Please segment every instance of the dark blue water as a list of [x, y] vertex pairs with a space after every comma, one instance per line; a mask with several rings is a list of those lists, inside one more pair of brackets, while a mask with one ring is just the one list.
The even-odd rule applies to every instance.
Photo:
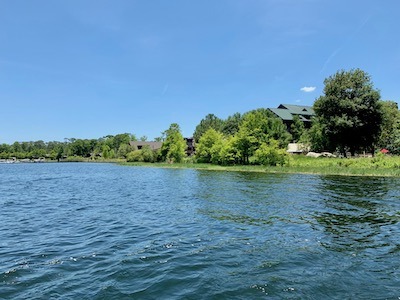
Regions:
[[26, 164], [0, 165], [0, 299], [355, 299], [400, 299], [400, 180], [395, 178], [373, 178], [219, 172], [130, 167], [107, 164]]

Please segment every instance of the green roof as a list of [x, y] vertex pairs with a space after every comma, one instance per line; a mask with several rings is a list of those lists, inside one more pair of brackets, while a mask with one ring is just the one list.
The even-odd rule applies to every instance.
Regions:
[[303, 115], [315, 115], [315, 113], [312, 107], [310, 106], [291, 105], [286, 104], [282, 104], [277, 108], [285, 109], [289, 110], [292, 114]]
[[310, 117], [315, 115], [315, 113], [312, 107], [311, 106], [289, 105], [285, 104], [281, 104], [276, 108], [270, 108], [269, 110], [271, 111], [284, 121], [292, 121], [294, 115], [298, 115], [303, 122], [308, 122], [310, 121]]
[[291, 121], [293, 119], [293, 115], [291, 114], [289, 110], [280, 108], [271, 108], [268, 110], [270, 110], [280, 118], [283, 120], [287, 121]]

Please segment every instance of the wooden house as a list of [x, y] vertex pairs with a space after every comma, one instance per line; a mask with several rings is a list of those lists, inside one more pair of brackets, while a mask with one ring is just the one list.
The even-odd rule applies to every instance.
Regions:
[[311, 128], [311, 120], [314, 115], [315, 117], [315, 112], [311, 106], [291, 105], [285, 104], [281, 104], [276, 108], [269, 108], [269, 110], [282, 120], [287, 127], [290, 132], [290, 127], [293, 122], [293, 117], [297, 115], [304, 124], [306, 128]]
[[153, 150], [157, 150], [161, 148], [163, 143], [162, 142], [148, 141], [131, 141], [130, 144], [133, 147], [139, 150], [141, 150], [144, 146], [148, 146]]

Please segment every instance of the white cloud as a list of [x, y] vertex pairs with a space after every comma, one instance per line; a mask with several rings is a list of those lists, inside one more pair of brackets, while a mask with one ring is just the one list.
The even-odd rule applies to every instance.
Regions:
[[317, 88], [315, 87], [310, 87], [304, 86], [306, 87], [302, 87], [300, 90], [304, 92], [312, 92]]

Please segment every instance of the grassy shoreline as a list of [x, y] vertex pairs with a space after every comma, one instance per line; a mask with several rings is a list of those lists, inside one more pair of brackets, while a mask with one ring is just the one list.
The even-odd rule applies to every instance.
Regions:
[[[79, 157], [72, 157], [60, 161], [60, 163], [76, 162], [97, 163], [112, 163], [127, 166], [162, 168], [187, 169], [233, 172], [252, 172], [265, 173], [288, 174], [303, 174], [326, 175], [351, 176], [364, 176], [387, 177], [400, 177], [400, 156], [385, 156], [379, 155], [373, 158], [350, 158], [346, 159], [342, 158], [313, 158], [300, 155], [298, 156], [292, 156], [288, 165], [282, 166], [243, 165], [237, 165], [225, 166], [202, 163], [195, 163], [191, 162], [183, 163], [174, 163], [174, 164], [158, 162], [159, 163], [132, 162], [128, 162], [124, 159], [103, 159], [95, 160]], [[55, 163], [58, 161], [52, 160], [46, 160], [46, 163]]]
[[400, 157], [391, 157], [359, 158], [344, 159], [340, 158], [313, 158], [301, 156], [293, 156], [288, 166], [270, 166], [248, 165], [220, 166], [219, 165], [195, 163], [179, 163], [175, 164], [161, 163], [148, 163], [134, 162], [136, 163], [123, 162], [118, 164], [129, 166], [152, 167], [161, 168], [192, 169], [216, 171], [247, 172], [272, 173], [304, 174], [327, 175], [352, 176], [366, 176], [389, 177], [400, 177]]

